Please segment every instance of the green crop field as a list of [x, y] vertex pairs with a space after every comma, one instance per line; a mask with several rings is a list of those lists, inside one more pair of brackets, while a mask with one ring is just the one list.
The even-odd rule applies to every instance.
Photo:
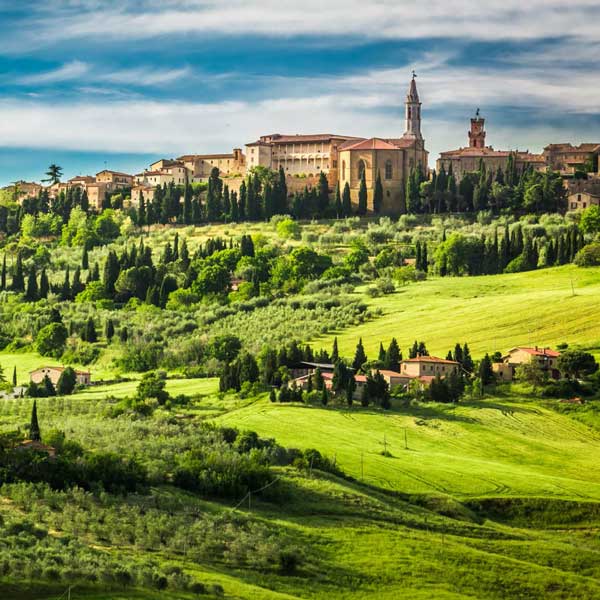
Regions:
[[[596, 317], [600, 292], [600, 268], [582, 269], [571, 265], [522, 273], [475, 277], [451, 278], [434, 277], [426, 281], [399, 288], [396, 293], [371, 299], [364, 296], [371, 310], [380, 309], [383, 314], [366, 323], [337, 333], [341, 355], [352, 357], [359, 336], [363, 338], [366, 351], [370, 358], [374, 358], [380, 342], [389, 343], [391, 337], [396, 337], [402, 349], [406, 350], [416, 339], [425, 341], [431, 353], [443, 356], [458, 342], [467, 342], [476, 357], [486, 352], [505, 351], [516, 345], [555, 345], [562, 342], [596, 348], [600, 342], [600, 323]], [[330, 349], [335, 333], [314, 340], [315, 345]]]

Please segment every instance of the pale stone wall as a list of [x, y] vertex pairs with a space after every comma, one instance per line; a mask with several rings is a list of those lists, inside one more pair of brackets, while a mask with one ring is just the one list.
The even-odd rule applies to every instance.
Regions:
[[581, 192], [579, 193], [574, 193], [568, 196], [568, 201], [567, 205], [570, 210], [582, 210], [587, 208], [591, 206], [596, 206], [600, 205], [600, 196], [595, 196], [587, 192]]

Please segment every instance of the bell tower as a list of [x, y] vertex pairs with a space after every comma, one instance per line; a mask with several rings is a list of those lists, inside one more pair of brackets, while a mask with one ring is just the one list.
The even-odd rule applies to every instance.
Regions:
[[405, 103], [405, 120], [406, 126], [403, 138], [409, 138], [418, 140], [422, 140], [421, 127], [421, 104], [418, 93], [416, 83], [416, 73], [413, 71], [411, 80]]
[[469, 140], [469, 147], [474, 148], [485, 148], [485, 141], [486, 133], [484, 127], [485, 119], [480, 116], [480, 110], [478, 107], [475, 117], [471, 119], [471, 128], [468, 134]]

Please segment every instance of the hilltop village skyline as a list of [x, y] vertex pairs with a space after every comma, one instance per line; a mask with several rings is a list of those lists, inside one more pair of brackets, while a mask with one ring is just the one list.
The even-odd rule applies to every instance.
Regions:
[[[36, 197], [43, 191], [52, 199], [74, 187], [85, 192], [91, 208], [101, 210], [106, 197], [118, 192], [124, 192], [131, 207], [138, 207], [142, 196], [145, 202], [151, 201], [158, 186], [206, 183], [216, 169], [231, 191], [238, 191], [246, 176], [257, 169], [269, 169], [285, 175], [290, 193], [317, 186], [321, 172], [326, 176], [331, 191], [348, 186], [353, 203], [357, 204], [360, 186], [363, 179], [371, 204], [376, 186], [382, 187], [381, 211], [385, 213], [403, 212], [406, 182], [415, 168], [422, 173], [421, 179], [426, 180], [438, 173], [452, 173], [458, 182], [467, 173], [477, 171], [483, 164], [489, 173], [505, 169], [510, 158], [512, 167], [518, 172], [530, 169], [541, 171], [548, 169], [559, 172], [565, 180], [572, 180], [579, 173], [585, 173], [590, 182], [586, 187], [596, 193], [600, 143], [591, 142], [575, 145], [565, 140], [550, 140], [540, 154], [513, 148], [497, 149], [486, 140], [485, 119], [478, 107], [471, 119], [464, 145], [441, 152], [432, 165], [422, 131], [422, 104], [417, 85], [417, 75], [413, 70], [404, 102], [404, 132], [394, 137], [360, 137], [336, 133], [271, 133], [224, 153], [188, 154], [156, 160], [139, 173], [129, 173], [105, 168], [94, 175], [88, 174], [78, 175], [65, 181], [55, 174], [45, 181], [17, 181], [3, 189], [19, 202]], [[401, 123], [397, 122], [390, 129], [401, 130]]]

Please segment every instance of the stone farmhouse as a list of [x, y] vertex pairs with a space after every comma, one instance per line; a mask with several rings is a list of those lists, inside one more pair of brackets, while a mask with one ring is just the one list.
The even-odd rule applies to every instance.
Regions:
[[[431, 356], [419, 356], [415, 358], [405, 360], [400, 363], [400, 372], [383, 369], [379, 371], [391, 389], [397, 386], [408, 387], [412, 382], [416, 382], [423, 388], [428, 388], [438, 374], [442, 379], [458, 371], [460, 366], [458, 362]], [[289, 385], [295, 385], [306, 391], [308, 385], [308, 381], [318, 367], [321, 372], [325, 386], [329, 391], [332, 387], [333, 371], [334, 365], [303, 362], [298, 369], [292, 370], [293, 378]], [[367, 376], [355, 374], [356, 388], [354, 396], [358, 399], [367, 380]], [[378, 370], [372, 370], [373, 374]]]
[[595, 194], [589, 191], [581, 191], [583, 192], [571, 193], [567, 199], [567, 205], [569, 210], [583, 210], [591, 206], [600, 206], [600, 194]]
[[[30, 381], [37, 384], [41, 383], [47, 375], [53, 385], [56, 385], [62, 373], [65, 369], [65, 367], [45, 366], [46, 367], [41, 367], [30, 372]], [[76, 378], [76, 383], [80, 385], [91, 385], [91, 375], [89, 371], [83, 371], [75, 370]]]
[[497, 377], [504, 381], [512, 381], [515, 377], [517, 367], [526, 363], [537, 362], [543, 371], [547, 372], [550, 377], [554, 379], [560, 379], [560, 374], [557, 365], [560, 352], [551, 349], [546, 347], [542, 348], [537, 346], [533, 347], [516, 347], [509, 350], [507, 354], [502, 357], [502, 362], [492, 364], [493, 370]]

